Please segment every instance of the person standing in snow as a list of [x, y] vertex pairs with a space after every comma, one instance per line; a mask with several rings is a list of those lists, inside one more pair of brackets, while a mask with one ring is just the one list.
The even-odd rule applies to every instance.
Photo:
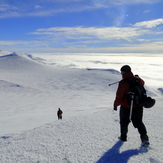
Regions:
[[[122, 79], [119, 83], [114, 103], [114, 110], [117, 111], [117, 108], [120, 104], [120, 131], [121, 135], [120, 135], [119, 139], [123, 141], [127, 141], [128, 126], [130, 122], [129, 118], [130, 110], [130, 106], [127, 101], [127, 94], [129, 90], [130, 86], [128, 82], [126, 82], [123, 80]], [[140, 135], [140, 138], [143, 146], [148, 145], [149, 145], [149, 139], [148, 137], [146, 128], [143, 122], [142, 123], [143, 115], [143, 107], [139, 106], [133, 106], [132, 115], [132, 116], [131, 120], [134, 127], [137, 128]], [[131, 71], [131, 70], [130, 66], [126, 65], [123, 65], [121, 69], [122, 78], [125, 79], [132, 81], [133, 80], [136, 78]], [[144, 82], [141, 78], [140, 80], [143, 86], [144, 84]]]
[[62, 119], [62, 115], [63, 113], [61, 109], [59, 107], [57, 113], [58, 118], [59, 119], [57, 120]]

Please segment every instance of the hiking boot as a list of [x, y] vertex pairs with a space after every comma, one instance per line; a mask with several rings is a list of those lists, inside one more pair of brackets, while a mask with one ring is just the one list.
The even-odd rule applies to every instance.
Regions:
[[148, 147], [150, 144], [148, 140], [144, 140], [146, 141], [143, 141], [141, 145], [144, 147]]

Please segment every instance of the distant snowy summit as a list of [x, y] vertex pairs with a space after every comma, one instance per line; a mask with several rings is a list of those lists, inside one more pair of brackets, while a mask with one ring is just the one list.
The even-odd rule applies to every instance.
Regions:
[[32, 55], [30, 54], [24, 54], [13, 52], [6, 51], [0, 50], [0, 58], [6, 57], [6, 58], [10, 57], [8, 58], [13, 57], [25, 57], [26, 58], [27, 57], [32, 59]]
[[14, 52], [10, 54], [1, 55], [0, 58], [7, 57], [15, 57], [20, 56], [16, 53]]
[[7, 70], [11, 71], [21, 69], [28, 70], [32, 70], [32, 69], [37, 67], [37, 68], [41, 67], [38, 65], [40, 65], [40, 61], [36, 59], [33, 58], [32, 55], [28, 54], [19, 54], [14, 52], [0, 51], [0, 69], [3, 70]]

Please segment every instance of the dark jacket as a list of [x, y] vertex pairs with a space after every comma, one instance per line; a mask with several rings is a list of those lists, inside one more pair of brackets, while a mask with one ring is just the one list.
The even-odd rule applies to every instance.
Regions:
[[58, 116], [62, 115], [63, 111], [62, 113], [62, 110], [59, 109], [57, 113]]
[[[127, 108], [131, 107], [130, 106], [127, 101], [127, 94], [129, 90], [130, 86], [128, 82], [121, 80], [119, 83], [118, 88], [116, 93], [116, 97], [114, 103], [114, 108], [116, 108], [120, 105], [123, 107]], [[135, 79], [136, 77], [132, 74], [134, 73], [131, 72], [123, 74], [122, 78], [124, 79], [131, 80], [131, 81]], [[144, 84], [144, 82], [141, 78], [140, 80], [142, 84], [143, 86]]]

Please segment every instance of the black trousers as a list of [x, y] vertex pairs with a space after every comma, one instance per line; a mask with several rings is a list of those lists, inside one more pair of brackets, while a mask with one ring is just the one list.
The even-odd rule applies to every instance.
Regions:
[[[147, 140], [148, 141], [149, 139], [147, 135], [147, 131], [145, 126], [142, 120], [143, 118], [143, 107], [135, 107], [132, 112], [132, 116], [131, 120], [134, 127], [137, 128], [140, 135], [141, 140], [142, 142]], [[127, 139], [128, 128], [129, 122], [130, 124], [129, 118], [130, 112], [130, 108], [126, 108], [121, 106], [120, 109], [120, 126], [121, 138], [123, 139]]]
[[62, 115], [58, 115], [58, 119], [62, 119]]

